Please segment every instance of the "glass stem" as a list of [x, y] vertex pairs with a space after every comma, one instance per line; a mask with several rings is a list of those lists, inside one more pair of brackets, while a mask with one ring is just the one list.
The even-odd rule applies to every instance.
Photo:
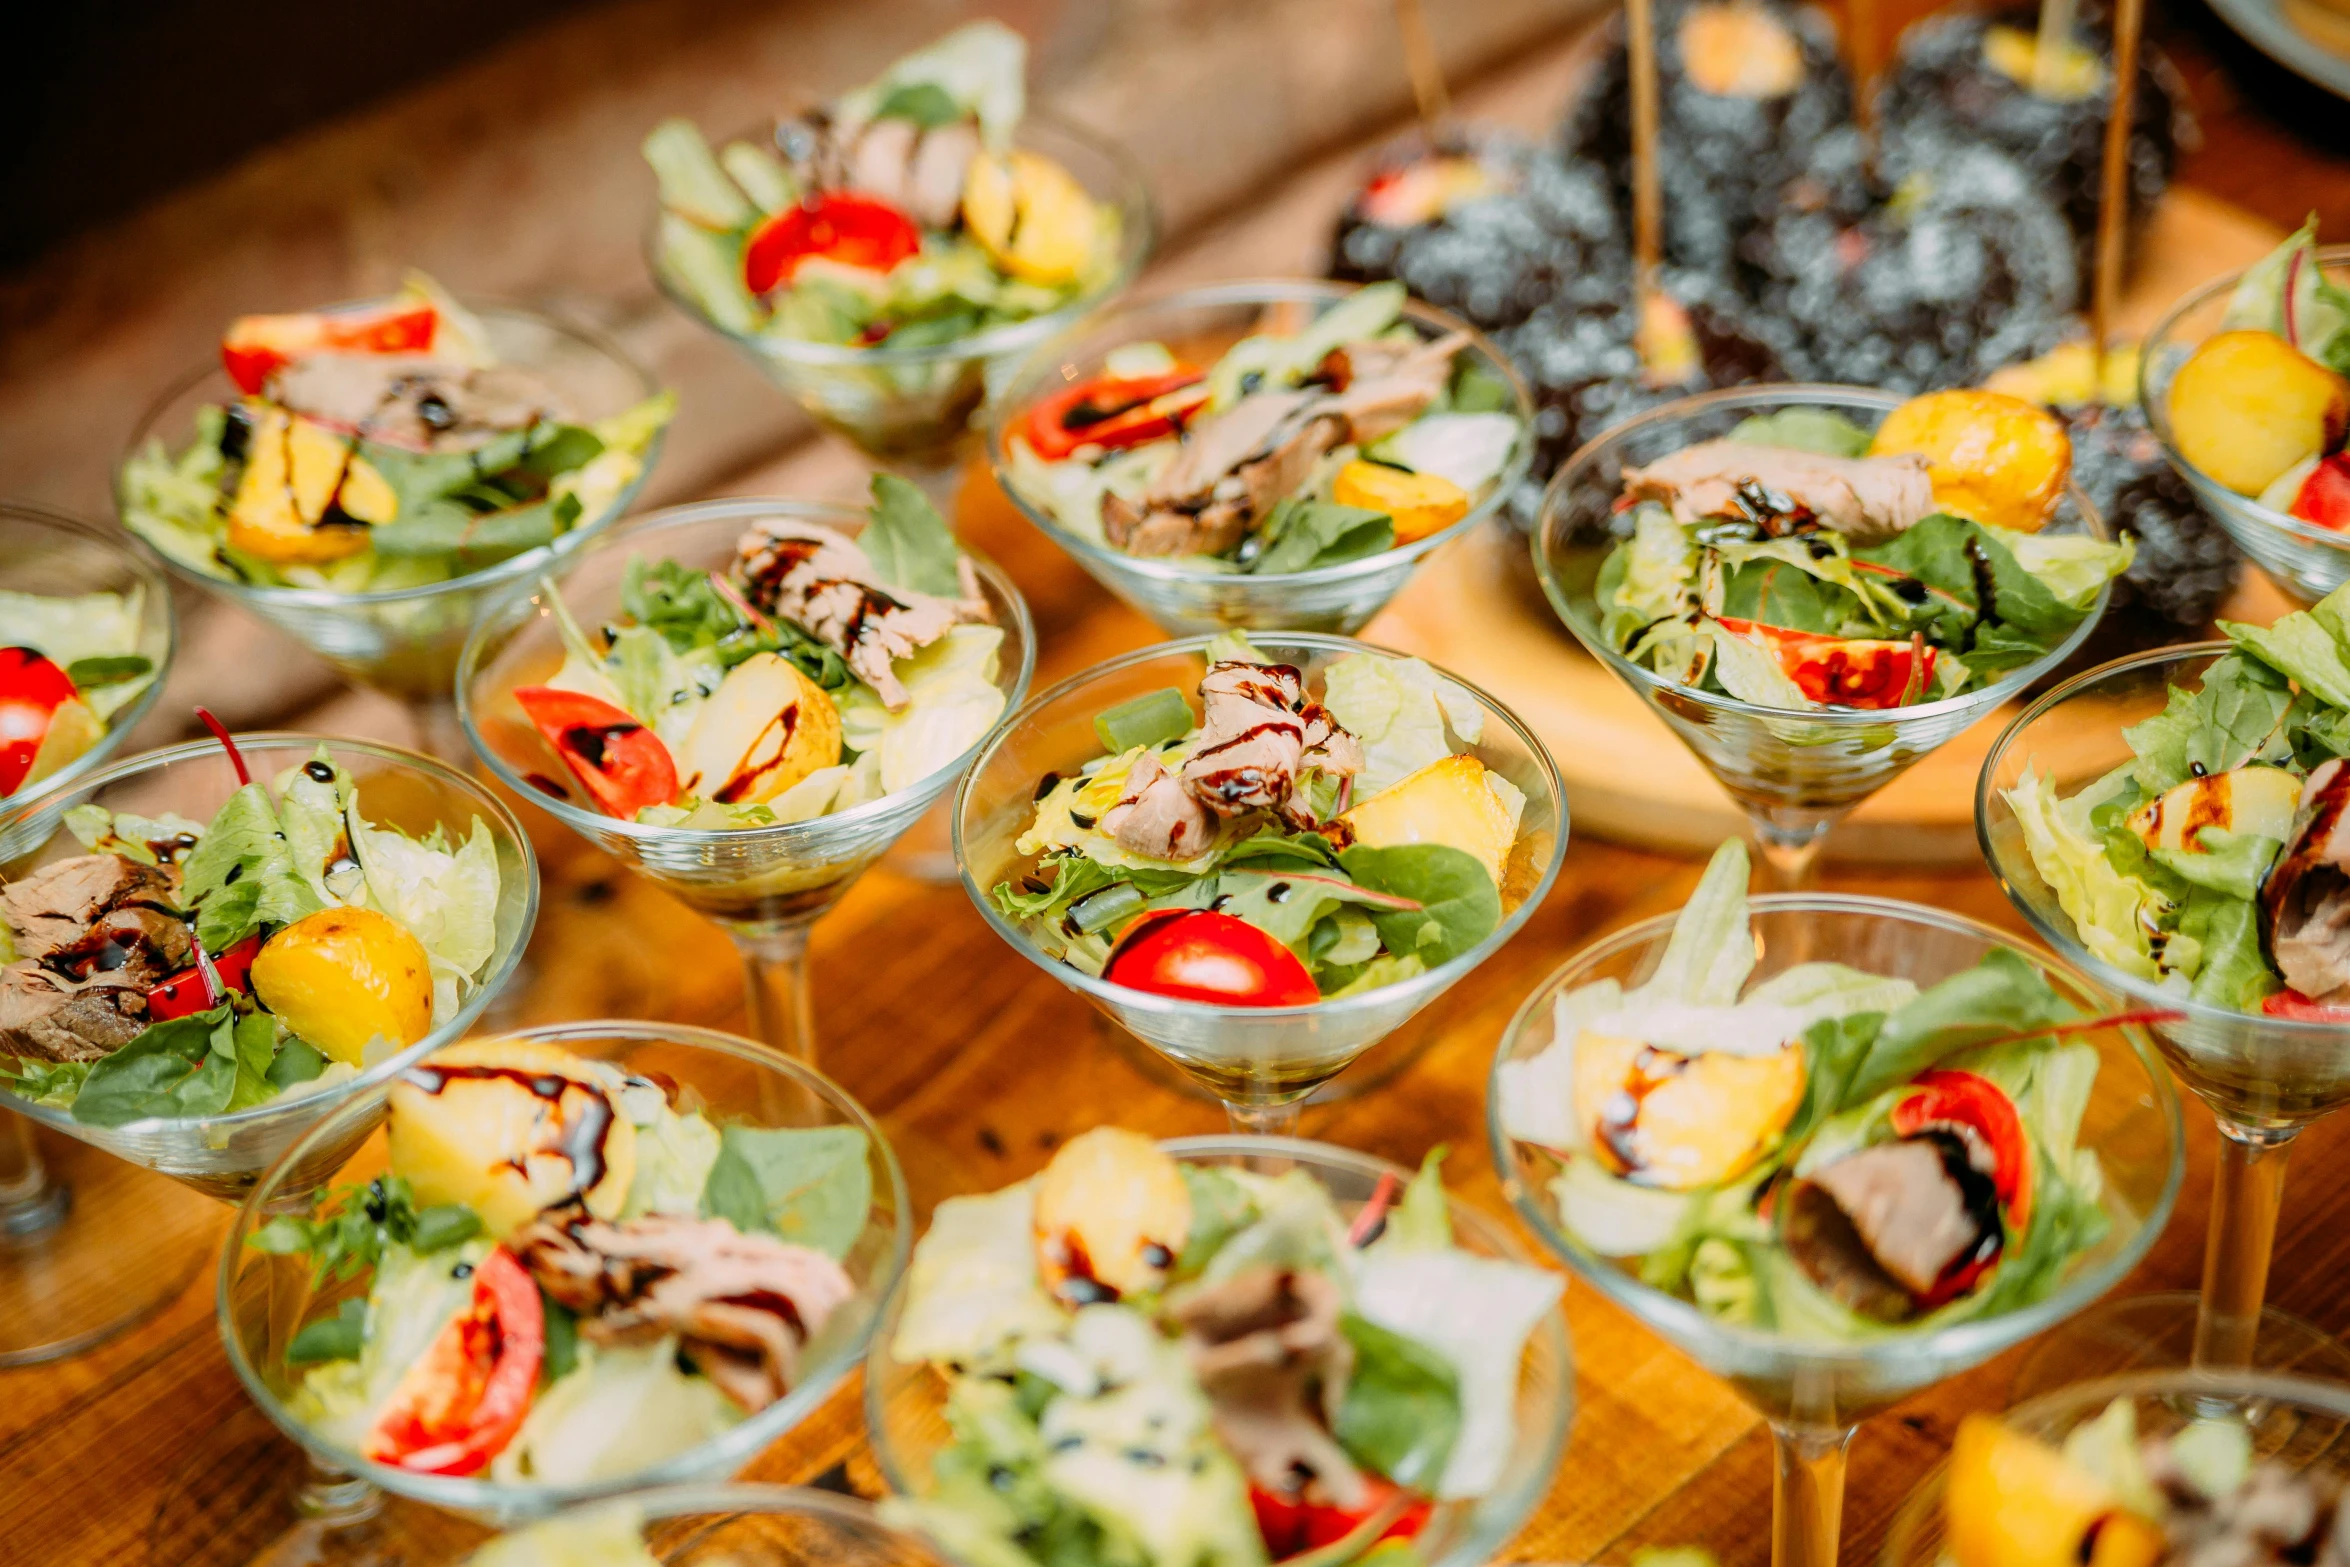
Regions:
[[1775, 1462], [1772, 1549], [1772, 1567], [1836, 1567], [1848, 1448], [1854, 1429], [1772, 1424]]
[[409, 709], [416, 728], [416, 748], [462, 772], [471, 772], [475, 758], [473, 749], [458, 718], [456, 705], [452, 694], [413, 700]]
[[1228, 1118], [1235, 1132], [1251, 1135], [1292, 1137], [1297, 1134], [1302, 1116], [1303, 1097], [1276, 1102], [1251, 1101], [1247, 1102], [1225, 1101]]
[[2253, 1365], [2290, 1147], [2299, 1128], [2265, 1129], [2235, 1125], [2224, 1119], [2219, 1122], [2221, 1137], [2193, 1353], [2197, 1367], [2238, 1368]]
[[27, 1117], [0, 1110], [0, 1239], [19, 1240], [54, 1229], [63, 1221], [71, 1199], [68, 1190], [51, 1178], [33, 1139], [33, 1122]]
[[304, 1478], [292, 1501], [296, 1513], [330, 1527], [345, 1527], [367, 1521], [381, 1512], [383, 1496], [368, 1482], [321, 1463], [315, 1456], [307, 1455]]
[[1826, 838], [1841, 814], [1790, 808], [1750, 808], [1749, 813], [1762, 866], [1764, 891], [1791, 892], [1808, 890], [1816, 884], [1818, 867]]
[[779, 1053], [806, 1064], [815, 1065], [815, 1029], [808, 954], [808, 922], [732, 928], [730, 932], [744, 961], [750, 1034]]

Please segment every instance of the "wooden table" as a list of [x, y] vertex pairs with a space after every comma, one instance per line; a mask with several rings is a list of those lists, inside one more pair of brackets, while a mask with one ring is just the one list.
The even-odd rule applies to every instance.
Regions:
[[[959, 889], [874, 873], [816, 931], [814, 962], [823, 1064], [884, 1121], [926, 1205], [951, 1191], [993, 1188], [1037, 1169], [1060, 1139], [1106, 1121], [1168, 1135], [1220, 1128], [1220, 1110], [1152, 1083], [1107, 1044], [1086, 1004], [1000, 946]], [[244, 1398], [219, 1349], [208, 1274], [159, 1316], [93, 1352], [48, 1368], [0, 1374], [0, 1562], [12, 1567], [120, 1567], [149, 1560], [148, 1532], [162, 1504], [176, 1526], [231, 1517], [256, 1477], [284, 1460], [285, 1445]], [[1770, 1457], [1766, 1431], [1730, 1392], [1585, 1288], [1567, 1293], [1579, 1369], [1577, 1424], [1549, 1497], [1507, 1555], [1534, 1560], [1620, 1559], [1642, 1545], [1704, 1544], [1729, 1567], [1767, 1560]], [[1447, 1169], [1470, 1202], [1503, 1208], [1482, 1134], [1485, 1075], [1503, 1022], [1543, 974], [1598, 933], [1679, 905], [1696, 875], [1692, 863], [1580, 838], [1551, 897], [1513, 944], [1446, 998], [1426, 1053], [1401, 1079], [1362, 1099], [1309, 1115], [1307, 1133], [1411, 1162], [1438, 1141], [1455, 1150]], [[519, 1021], [634, 1014], [739, 1028], [743, 1013], [733, 955], [721, 936], [682, 907], [541, 818], [535, 827], [547, 884]], [[2350, 146], [2316, 147], [2293, 132], [2350, 118], [2251, 56], [2200, 13], [2170, 39], [2202, 106], [2205, 140], [2186, 177], [2284, 224], [2318, 207], [2336, 238], [2350, 232]], [[2338, 1333], [2350, 1331], [2350, 1121], [2337, 1117], [2301, 1140], [2284, 1215], [2271, 1300]], [[1034, 532], [997, 506], [978, 505], [967, 521], [974, 538], [1018, 577], [1036, 614], [1044, 650], [1039, 685], [1155, 637]], [[1866, 1427], [1852, 1455], [1844, 1559], [1871, 1560], [1892, 1510], [1945, 1447], [1960, 1413], [2004, 1402], [2012, 1356], [1916, 1398]], [[750, 1469], [752, 1476], [877, 1490], [852, 1387]], [[2199, 1267], [2214, 1144], [2209, 1116], [2190, 1110], [2189, 1180], [2171, 1225], [2124, 1291], [2193, 1287]], [[1831, 873], [1829, 886], [1914, 899], [2018, 927], [1989, 877]], [[1169, 259], [1176, 274], [1219, 270], [1206, 242]]]

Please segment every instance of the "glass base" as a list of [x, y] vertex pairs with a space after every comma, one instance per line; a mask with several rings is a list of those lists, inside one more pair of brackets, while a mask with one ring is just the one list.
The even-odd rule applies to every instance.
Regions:
[[366, 1484], [319, 1469], [252, 1405], [244, 1405], [196, 1443], [195, 1454], [172, 1477], [149, 1526], [149, 1559], [153, 1567], [455, 1567], [494, 1532], [468, 1519], [383, 1494]]
[[[2109, 1300], [2083, 1312], [2035, 1341], [2018, 1366], [2010, 1390], [2010, 1403], [2019, 1402], [2068, 1384], [2139, 1370], [2191, 1365], [2199, 1296], [2182, 1290]], [[2303, 1319], [2273, 1307], [2263, 1310], [2250, 1369], [2350, 1382], [2350, 1346]]]
[[0, 1208], [0, 1367], [31, 1365], [82, 1352], [144, 1320], [175, 1300], [216, 1252], [229, 1215], [221, 1206], [171, 1178], [145, 1171], [73, 1139], [35, 1127], [32, 1134], [47, 1179], [43, 1189]]
[[[1424, 1024], [1425, 1014], [1375, 1044], [1340, 1071], [1304, 1097], [1300, 1104], [1309, 1110], [1342, 1104], [1381, 1089], [1415, 1063], [1438, 1038], [1438, 1029]], [[1219, 1094], [1154, 1048], [1097, 1011], [1095, 1028], [1137, 1071], [1155, 1085], [1197, 1102], [1220, 1105], [1226, 1103]]]

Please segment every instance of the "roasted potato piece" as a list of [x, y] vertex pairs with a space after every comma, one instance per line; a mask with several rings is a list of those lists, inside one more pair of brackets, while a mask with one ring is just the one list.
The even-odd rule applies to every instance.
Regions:
[[760, 653], [730, 671], [690, 726], [677, 759], [685, 792], [724, 804], [749, 804], [772, 800], [819, 769], [841, 761], [842, 731], [839, 712], [829, 695], [790, 661], [774, 653]]
[[504, 1237], [549, 1207], [577, 1198], [598, 1217], [618, 1217], [636, 1173], [636, 1130], [608, 1085], [586, 1062], [555, 1045], [530, 1041], [486, 1039], [437, 1051], [402, 1075], [389, 1091], [388, 1150], [391, 1169], [408, 1180], [419, 1204], [460, 1203], [475, 1209], [492, 1235]]
[[1871, 447], [1871, 455], [1914, 453], [1927, 457], [1936, 503], [1940, 510], [1983, 524], [2023, 532], [2036, 532], [2050, 520], [2068, 477], [2071, 459], [2070, 439], [2062, 420], [2044, 409], [2012, 396], [1976, 389], [1954, 389], [1921, 394], [1894, 409], [1879, 428]]
[[1052, 160], [1031, 152], [1017, 150], [1004, 159], [984, 154], [973, 158], [966, 175], [961, 209], [971, 234], [992, 259], [1017, 278], [1047, 285], [1072, 282], [1084, 271], [1096, 248], [1099, 219], [1094, 203], [1074, 177]]
[[2181, 456], [2221, 485], [2246, 496], [2257, 496], [2288, 469], [2339, 446], [2350, 423], [2350, 380], [2311, 359], [2271, 332], [2246, 330], [2221, 333], [2203, 343], [2172, 380], [2168, 394], [2173, 437]]
[[1399, 545], [1425, 538], [1460, 520], [1470, 509], [1470, 496], [1455, 483], [1437, 474], [1409, 472], [1380, 463], [1357, 460], [1342, 466], [1332, 483], [1332, 500], [1338, 504], [1386, 513], [1392, 520]]
[[[368, 548], [368, 524], [387, 523], [395, 519], [398, 498], [375, 469], [353, 451], [350, 439], [320, 424], [274, 407], [263, 407], [250, 434], [248, 460], [231, 505], [227, 541], [233, 549], [274, 564], [327, 564]], [[331, 508], [340, 518], [328, 523]]]
[[361, 1066], [366, 1046], [378, 1039], [405, 1046], [423, 1039], [432, 1025], [432, 984], [428, 952], [408, 929], [379, 911], [356, 907], [334, 907], [311, 913], [276, 932], [255, 956], [250, 975], [255, 994], [299, 1036], [335, 1061]]
[[1041, 1276], [1047, 1288], [1079, 1304], [1106, 1298], [1100, 1288], [1124, 1297], [1160, 1286], [1189, 1235], [1191, 1220], [1190, 1192], [1175, 1161], [1147, 1135], [1105, 1126], [1085, 1133], [1063, 1145], [1037, 1181], [1033, 1220]]

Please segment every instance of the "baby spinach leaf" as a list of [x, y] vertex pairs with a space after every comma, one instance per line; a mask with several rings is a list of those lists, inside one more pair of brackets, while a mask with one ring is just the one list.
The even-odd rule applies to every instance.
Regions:
[[2054, 990], [2040, 969], [2009, 948], [1995, 948], [1977, 965], [1950, 976], [1887, 1015], [1841, 1098], [1843, 1106], [1858, 1104], [1912, 1078], [1952, 1052], [1997, 1038], [2075, 1019], [2078, 1011]]
[[1414, 900], [1421, 908], [1411, 911], [1371, 909], [1371, 917], [1390, 953], [1417, 957], [1432, 968], [1470, 951], [1499, 925], [1502, 913], [1498, 890], [1482, 864], [1463, 850], [1440, 844], [1410, 844], [1381, 848], [1357, 846], [1340, 855], [1341, 865], [1361, 887]]
[[153, 1024], [115, 1052], [94, 1063], [73, 1106], [74, 1119], [93, 1126], [117, 1126], [152, 1117], [180, 1118], [221, 1114], [228, 1109], [237, 1085], [239, 1068], [231, 1006], [225, 1003], [209, 1010]]
[[1332, 1430], [1349, 1454], [1404, 1487], [1432, 1492], [1442, 1475], [1460, 1431], [1462, 1417], [1458, 1374], [1448, 1359], [1428, 1347], [1349, 1312], [1341, 1316], [1340, 1329], [1355, 1351], [1355, 1365]]
[[1259, 532], [1265, 544], [1247, 569], [1255, 575], [1295, 574], [1374, 555], [1391, 548], [1395, 541], [1394, 525], [1388, 514], [1331, 502], [1292, 496], [1277, 505]]
[[853, 1127], [763, 1129], [737, 1126], [724, 1129], [719, 1153], [706, 1180], [701, 1204], [703, 1216], [723, 1218], [748, 1234], [763, 1231], [841, 1259], [867, 1224], [872, 1196], [866, 1134]]
[[1316, 923], [1336, 905], [1361, 904], [1376, 918], [1382, 912], [1408, 914], [1422, 911], [1396, 905], [1409, 902], [1353, 884], [1342, 872], [1266, 871], [1254, 868], [1227, 870], [1218, 879], [1218, 908], [1261, 928], [1288, 946], [1301, 947]]
[[1266, 829], [1225, 849], [1218, 862], [1225, 867], [1263, 868], [1269, 864], [1294, 863], [1304, 868], [1335, 868], [1339, 859], [1326, 837], [1319, 833], [1293, 833], [1275, 829]]
[[325, 1071], [326, 1059], [315, 1047], [296, 1037], [288, 1036], [279, 1047], [265, 1075], [272, 1084], [282, 1089], [313, 1080]]
[[1851, 619], [1866, 612], [1856, 597], [1782, 561], [1759, 559], [1742, 563], [1727, 574], [1721, 614], [1779, 628], [1826, 634], [1842, 633]]
[[547, 1295], [542, 1288], [543, 1342], [540, 1386], [552, 1385], [577, 1367], [579, 1336], [576, 1313]]
[[957, 546], [945, 520], [917, 487], [896, 475], [881, 473], [872, 477], [870, 522], [857, 541], [883, 581], [903, 589], [949, 598], [960, 597]]
[[343, 1300], [334, 1315], [315, 1320], [301, 1328], [289, 1342], [285, 1352], [285, 1361], [295, 1366], [358, 1358], [363, 1346], [367, 1302], [362, 1297]]

